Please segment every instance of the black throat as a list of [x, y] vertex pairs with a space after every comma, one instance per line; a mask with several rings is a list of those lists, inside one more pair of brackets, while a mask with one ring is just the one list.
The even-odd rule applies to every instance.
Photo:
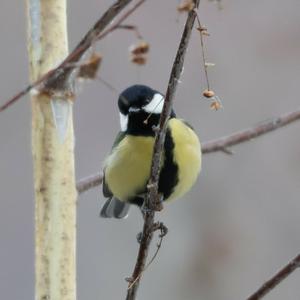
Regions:
[[155, 136], [155, 133], [153, 129], [153, 126], [157, 126], [159, 122], [160, 116], [160, 114], [157, 114], [153, 113], [149, 118], [149, 113], [143, 112], [145, 111], [139, 111], [141, 112], [129, 113], [128, 120], [127, 131], [125, 132], [131, 135], [150, 136]]
[[[129, 113], [128, 119], [128, 123], [126, 133], [131, 135], [150, 136], [155, 136], [155, 132], [153, 129], [154, 126], [158, 126], [160, 118], [160, 114], [152, 113], [151, 115], [145, 111], [141, 110], [141, 111], [133, 113]], [[173, 110], [172, 110], [170, 115], [170, 119], [176, 117], [176, 116]]]

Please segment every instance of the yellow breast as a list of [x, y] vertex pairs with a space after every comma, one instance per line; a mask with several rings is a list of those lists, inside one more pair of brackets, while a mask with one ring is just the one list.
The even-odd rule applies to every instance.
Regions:
[[134, 196], [145, 188], [150, 175], [152, 157], [154, 141], [154, 137], [126, 136], [115, 148], [112, 153], [105, 162], [105, 179], [114, 195], [116, 197], [121, 200], [125, 201], [129, 198]]
[[173, 192], [167, 200], [171, 200], [183, 196], [193, 186], [198, 176], [201, 169], [201, 148], [200, 143], [198, 137], [192, 129], [179, 119], [170, 119], [168, 126], [171, 128], [172, 137], [175, 145], [174, 150], [174, 160], [178, 166], [178, 183], [175, 188]]

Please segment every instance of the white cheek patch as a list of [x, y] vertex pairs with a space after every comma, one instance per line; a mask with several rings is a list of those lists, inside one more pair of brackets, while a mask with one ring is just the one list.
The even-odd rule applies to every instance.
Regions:
[[127, 130], [128, 124], [128, 115], [123, 115], [125, 114], [120, 113], [120, 121], [121, 131], [125, 132]]
[[160, 114], [162, 111], [164, 103], [164, 98], [161, 94], [157, 93], [153, 96], [152, 101], [147, 104], [147, 105], [143, 107], [143, 110], [149, 113], [155, 113]]

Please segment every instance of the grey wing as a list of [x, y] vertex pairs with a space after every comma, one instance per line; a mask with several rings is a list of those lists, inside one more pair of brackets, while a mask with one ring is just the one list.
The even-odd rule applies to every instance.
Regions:
[[128, 216], [128, 212], [130, 207], [130, 204], [121, 201], [113, 196], [113, 195], [105, 181], [105, 171], [104, 171], [102, 188], [103, 194], [104, 196], [108, 198], [102, 208], [100, 214], [101, 217], [106, 218], [117, 218], [122, 219], [120, 218], [125, 218]]
[[[113, 195], [108, 186], [106, 183], [105, 178], [105, 170], [104, 168], [103, 173], [102, 190], [104, 197], [110, 198], [114, 196]], [[112, 147], [112, 151], [122, 140], [126, 135], [124, 132], [119, 132], [114, 142]]]
[[[105, 169], [104, 171], [102, 187], [102, 190], [104, 197], [108, 198], [102, 208], [100, 214], [101, 217], [106, 218], [119, 218], [119, 219], [127, 217], [130, 206], [128, 203], [121, 201], [113, 196], [113, 194], [110, 190], [105, 180]], [[125, 133], [124, 132], [120, 132], [117, 136], [112, 148], [116, 147], [121, 140], [125, 137]]]
[[108, 186], [106, 183], [105, 178], [105, 171], [104, 169], [103, 175], [102, 186], [102, 190], [104, 197], [109, 198], [111, 198], [113, 195]]
[[111, 197], [113, 198], [108, 199], [103, 206], [100, 213], [100, 216], [104, 218], [116, 218], [120, 219], [125, 218], [128, 216], [128, 212], [130, 207], [130, 204], [127, 203], [119, 200], [117, 198]]

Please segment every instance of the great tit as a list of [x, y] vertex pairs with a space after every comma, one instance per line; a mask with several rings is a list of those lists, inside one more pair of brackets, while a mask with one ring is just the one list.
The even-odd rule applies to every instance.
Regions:
[[[111, 152], [104, 163], [103, 195], [108, 198], [101, 211], [100, 216], [107, 218], [126, 218], [131, 203], [142, 207], [150, 173], [155, 135], [154, 126], [158, 125], [164, 102], [164, 96], [159, 92], [144, 85], [133, 85], [122, 92], [119, 97], [118, 102], [121, 129], [113, 145]], [[199, 140], [192, 127], [183, 120], [176, 117], [173, 109], [168, 120], [160, 170], [158, 190], [164, 202], [183, 196], [195, 183], [201, 168], [201, 149]]]

